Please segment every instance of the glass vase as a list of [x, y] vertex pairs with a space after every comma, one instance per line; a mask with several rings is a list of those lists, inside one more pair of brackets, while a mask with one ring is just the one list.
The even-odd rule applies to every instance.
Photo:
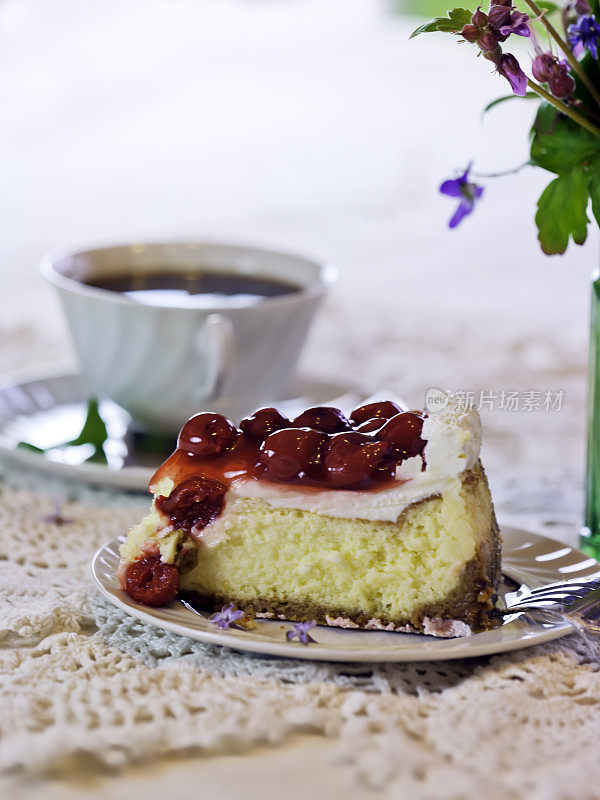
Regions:
[[586, 482], [585, 525], [581, 532], [580, 548], [600, 561], [600, 271], [596, 270], [592, 275], [592, 291], [590, 325], [589, 376], [588, 401], [587, 452]]

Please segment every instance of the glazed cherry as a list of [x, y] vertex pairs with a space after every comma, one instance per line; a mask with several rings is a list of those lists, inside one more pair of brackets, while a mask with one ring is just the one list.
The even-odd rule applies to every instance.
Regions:
[[222, 454], [234, 444], [239, 432], [231, 421], [219, 414], [210, 412], [204, 412], [196, 415], [186, 422], [178, 437], [178, 449], [199, 456], [217, 456]]
[[307, 409], [295, 419], [293, 421], [293, 426], [298, 428], [307, 427], [324, 433], [333, 434], [338, 432], [350, 430], [351, 426], [347, 419], [339, 409], [331, 407], [313, 407]]
[[259, 409], [250, 416], [243, 419], [240, 424], [241, 431], [250, 439], [258, 443], [262, 443], [270, 434], [278, 430], [291, 426], [291, 422], [276, 409], [271, 407]]
[[378, 473], [383, 469], [386, 477], [392, 478], [393, 473], [389, 459], [390, 447], [387, 442], [377, 441], [366, 435], [356, 432], [338, 434], [332, 437], [327, 451], [324, 457], [325, 476], [328, 482], [337, 488], [359, 488], [372, 479], [380, 479], [384, 476]]
[[374, 418], [389, 419], [398, 414], [403, 410], [395, 403], [390, 401], [383, 401], [366, 404], [356, 408], [352, 411], [350, 418], [354, 425], [360, 425]]
[[305, 475], [311, 478], [317, 477], [320, 471], [322, 463], [322, 454], [326, 444], [326, 437], [320, 432], [306, 428], [286, 428], [269, 435], [260, 448], [259, 459], [266, 469], [265, 477], [275, 480], [287, 482], [295, 480]]
[[366, 421], [357, 426], [356, 430], [361, 433], [372, 433], [380, 430], [387, 420], [384, 418], [378, 417], [380, 418], [373, 418]]
[[388, 420], [377, 435], [378, 440], [389, 442], [393, 447], [397, 460], [401, 461], [407, 458], [421, 454], [425, 445], [425, 441], [421, 437], [423, 418], [419, 415], [412, 412], [403, 412]]
[[219, 481], [203, 477], [187, 478], [175, 487], [168, 497], [161, 496], [157, 497], [155, 504], [158, 509], [170, 519], [174, 526], [194, 533], [204, 528], [222, 512], [227, 485]]
[[145, 556], [134, 562], [128, 566], [125, 575], [125, 587], [128, 594], [138, 603], [150, 606], [164, 606], [175, 598], [179, 590], [179, 571], [174, 565], [162, 563], [160, 556]]

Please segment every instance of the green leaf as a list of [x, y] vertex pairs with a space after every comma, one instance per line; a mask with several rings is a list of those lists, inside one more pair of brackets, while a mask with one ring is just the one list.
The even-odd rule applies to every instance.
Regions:
[[18, 448], [27, 450], [38, 453], [46, 452], [42, 448], [25, 441], [20, 441], [17, 445]]
[[469, 23], [474, 13], [463, 8], [456, 8], [448, 12], [448, 17], [438, 17], [420, 26], [411, 34], [410, 39], [423, 33], [430, 32], [449, 32], [456, 33], [460, 32], [465, 25]]
[[87, 405], [87, 413], [85, 421], [79, 434], [72, 440], [66, 443], [65, 446], [76, 446], [84, 444], [92, 444], [97, 450], [101, 449], [108, 436], [106, 426], [100, 415], [98, 400], [95, 398], [89, 398]]
[[94, 453], [86, 460], [101, 461], [106, 461], [106, 457], [104, 453], [103, 446], [108, 437], [106, 426], [100, 415], [98, 400], [95, 398], [90, 398], [87, 403], [87, 409], [86, 418], [79, 434], [72, 440], [46, 448], [41, 448], [29, 442], [22, 441], [17, 444], [19, 448], [26, 449], [38, 453], [44, 453], [51, 449], [89, 444], [93, 445], [94, 449]]
[[176, 442], [172, 437], [160, 434], [136, 432], [134, 435], [135, 439], [135, 449], [140, 452], [149, 454], [162, 456], [164, 460], [176, 447]]
[[575, 167], [584, 164], [600, 153], [600, 140], [582, 127], [547, 103], [543, 103], [538, 110], [532, 129], [532, 137], [530, 154], [531, 162], [535, 165], [559, 175], [567, 173]]
[[575, 244], [582, 244], [586, 241], [588, 219], [586, 211], [588, 203], [588, 176], [583, 168], [575, 168], [553, 180], [546, 188], [539, 199], [535, 219], [538, 229], [538, 237], [543, 251], [548, 255], [565, 253], [571, 236]]
[[599, 226], [600, 224], [600, 171], [596, 171], [590, 176], [589, 191], [592, 207], [592, 212]]
[[528, 92], [523, 97], [516, 95], [513, 93], [497, 98], [486, 105], [482, 111], [481, 115], [482, 117], [490, 110], [498, 105], [510, 100], [516, 99], [517, 98], [521, 100], [524, 99], [539, 99], [539, 95], [534, 92]]
[[559, 5], [549, 0], [537, 0], [537, 6], [541, 9], [549, 13], [554, 13], [560, 9]]

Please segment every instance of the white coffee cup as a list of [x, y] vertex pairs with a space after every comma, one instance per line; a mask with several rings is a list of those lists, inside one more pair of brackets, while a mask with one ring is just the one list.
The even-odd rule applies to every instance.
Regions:
[[[76, 252], [49, 253], [39, 265], [43, 276], [57, 288], [84, 373], [93, 391], [118, 403], [130, 413], [137, 427], [164, 433], [176, 433], [186, 419], [199, 410], [210, 409], [238, 418], [256, 407], [281, 397], [293, 374], [311, 322], [321, 302], [337, 278], [336, 269], [292, 254], [241, 246], [209, 242], [178, 242], [108, 247]], [[291, 283], [299, 289], [247, 305], [223, 304], [206, 307], [179, 307], [143, 304], [123, 293], [87, 285], [85, 281], [129, 275], [184, 270], [236, 274]]]

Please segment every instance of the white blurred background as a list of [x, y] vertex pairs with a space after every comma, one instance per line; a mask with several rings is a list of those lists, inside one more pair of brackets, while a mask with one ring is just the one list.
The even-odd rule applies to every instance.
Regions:
[[43, 252], [56, 245], [209, 235], [288, 247], [332, 259], [343, 272], [338, 299], [353, 298], [358, 287], [364, 303], [393, 302], [400, 318], [405, 308], [468, 316], [473, 325], [557, 326], [584, 342], [587, 307], [587, 278], [596, 255], [594, 247], [549, 260], [539, 252], [532, 221], [535, 201], [545, 178], [531, 170], [487, 183], [485, 202], [459, 231], [445, 228], [454, 203], [436, 193], [440, 181], [474, 158], [478, 171], [489, 172], [514, 166], [527, 159], [526, 128], [533, 109], [525, 102], [500, 106], [480, 125], [479, 111], [487, 101], [507, 91], [508, 85], [466, 46], [458, 47], [454, 38], [435, 34], [408, 41], [409, 32], [420, 22], [382, 0], [5, 0], [0, 3], [0, 219], [2, 331], [30, 323], [63, 342], [64, 331], [55, 304], [35, 267]]

